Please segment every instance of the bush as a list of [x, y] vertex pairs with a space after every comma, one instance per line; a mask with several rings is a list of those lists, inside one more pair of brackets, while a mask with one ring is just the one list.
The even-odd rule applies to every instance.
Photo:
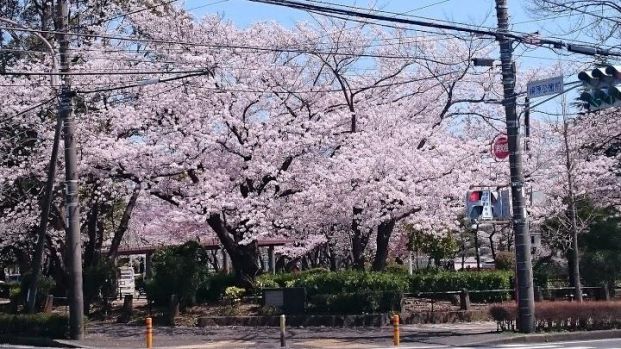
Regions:
[[116, 268], [112, 262], [110, 261], [99, 260], [96, 264], [86, 267], [83, 272], [83, 288], [85, 305], [85, 309], [88, 311], [91, 303], [96, 300], [101, 300], [101, 297], [108, 298], [113, 298], [116, 296], [117, 286], [117, 279]]
[[383, 312], [398, 309], [400, 304], [403, 292], [407, 292], [408, 286], [408, 275], [403, 273], [388, 273], [349, 271], [330, 272], [323, 269], [311, 270], [295, 274], [262, 275], [257, 281], [257, 285], [262, 288], [281, 287], [305, 287], [309, 304], [309, 311], [320, 313], [337, 313], [346, 314]]
[[[457, 272], [434, 269], [417, 272], [410, 276], [403, 272], [387, 273], [352, 271], [329, 272], [325, 271], [309, 271], [293, 274], [262, 275], [257, 280], [257, 285], [261, 288], [284, 287], [304, 287], [307, 293], [310, 311], [325, 313], [336, 313], [383, 312], [398, 309], [403, 293], [436, 292], [459, 291], [464, 288], [470, 291], [512, 288], [511, 279], [512, 273], [507, 271]], [[474, 301], [497, 301], [507, 298], [509, 293], [480, 293], [472, 292], [469, 297]]]
[[495, 264], [496, 269], [498, 270], [502, 270], [511, 271], [515, 270], [515, 254], [516, 253], [512, 252], [501, 251], [496, 253]]
[[367, 292], [344, 293], [332, 294], [322, 294], [309, 297], [309, 311], [317, 313], [342, 314], [376, 313], [380, 312], [399, 311], [403, 294], [397, 291], [369, 291]]
[[[434, 273], [418, 273], [409, 277], [409, 291], [413, 293], [424, 292], [438, 292], [457, 291], [464, 289], [471, 291], [498, 289], [509, 289], [513, 287], [511, 283], [512, 272], [506, 271], [483, 271], [461, 272], [442, 271]], [[484, 302], [499, 301], [505, 299], [509, 295], [502, 293], [480, 293], [474, 292], [470, 294], [471, 300], [477, 302]]]
[[20, 282], [10, 282], [6, 283], [0, 284], [0, 298], [14, 299], [14, 298], [18, 297], [21, 292]]
[[356, 293], [362, 292], [376, 292], [380, 291], [407, 292], [408, 286], [407, 275], [372, 272], [345, 271], [339, 272], [301, 273], [295, 278], [288, 282], [284, 282], [286, 287], [305, 287], [308, 296], [323, 294]]
[[157, 305], [168, 305], [171, 295], [175, 294], [179, 297], [179, 301], [182, 307], [196, 303], [197, 293], [200, 287], [204, 284], [208, 277], [208, 271], [206, 267], [208, 260], [207, 252], [196, 241], [191, 241], [179, 246], [169, 247], [155, 252], [153, 259], [153, 268], [154, 274], [153, 278], [145, 283], [145, 288], [148, 298]]
[[[39, 278], [37, 285], [37, 289], [36, 300], [37, 304], [43, 304], [46, 298], [51, 292], [56, 285], [55, 281], [51, 277], [47, 277], [42, 275]], [[18, 287], [13, 286], [11, 289], [11, 294], [9, 298], [13, 299], [17, 299], [18, 297], [25, 302], [27, 297], [27, 293], [31, 284], [32, 280], [32, 274], [28, 273], [23, 275], [21, 282]]]
[[199, 287], [196, 294], [196, 302], [198, 303], [215, 302], [221, 300], [223, 296], [226, 289], [227, 288], [235, 284], [235, 277], [233, 274], [221, 273], [216, 273], [208, 276], [205, 280]]
[[[566, 268], [550, 258], [537, 261], [533, 266], [533, 276], [534, 284], [543, 288], [554, 287], [553, 282], [554, 280], [565, 279]], [[566, 285], [560, 285], [562, 287]]]
[[66, 334], [68, 318], [65, 316], [54, 314], [12, 315], [4, 314], [0, 314], [0, 335], [32, 337], [66, 338]]
[[[535, 308], [536, 330], [541, 331], [587, 330], [596, 330], [621, 328], [621, 302], [539, 302]], [[505, 330], [514, 328], [514, 323], [517, 317], [517, 311], [515, 303], [509, 304], [497, 305], [490, 308], [490, 314], [493, 319], [498, 322], [500, 328]]]
[[247, 291], [243, 288], [232, 286], [225, 288], [224, 295], [224, 299], [229, 300], [227, 301], [233, 302], [240, 301], [246, 292]]

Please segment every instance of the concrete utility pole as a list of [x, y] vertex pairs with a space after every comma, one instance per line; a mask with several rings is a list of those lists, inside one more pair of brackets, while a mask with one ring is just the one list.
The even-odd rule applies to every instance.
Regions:
[[72, 105], [72, 100], [74, 93], [71, 88], [70, 76], [62, 73], [68, 73], [70, 69], [68, 56], [69, 40], [67, 33], [68, 27], [68, 0], [60, 0], [58, 10], [58, 22], [61, 26], [58, 36], [60, 60], [60, 71], [62, 79], [59, 114], [63, 122], [63, 131], [65, 150], [65, 170], [66, 174], [65, 183], [66, 234], [66, 245], [67, 267], [69, 275], [69, 292], [70, 338], [75, 339], [83, 339], [83, 326], [84, 308], [82, 282], [82, 264], [79, 213], [78, 182], [76, 144], [74, 129], [74, 120]]
[[496, 0], [496, 9], [497, 15], [501, 63], [502, 67], [503, 87], [504, 97], [503, 104], [505, 108], [509, 153], [513, 215], [513, 223], [515, 238], [516, 264], [516, 275], [518, 287], [518, 331], [525, 333], [532, 333], [535, 329], [534, 308], [535, 310], [530, 240], [523, 187], [524, 181], [522, 166], [522, 153], [520, 149], [519, 122], [516, 110], [515, 79], [515, 66], [512, 60], [513, 42], [509, 37], [502, 34], [507, 34], [509, 29], [508, 22], [508, 9], [507, 0]]

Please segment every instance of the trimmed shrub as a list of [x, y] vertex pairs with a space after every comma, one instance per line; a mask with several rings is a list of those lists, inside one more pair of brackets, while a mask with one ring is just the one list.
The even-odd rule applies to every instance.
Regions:
[[[350, 271], [328, 272], [323, 270], [317, 271], [309, 271], [293, 274], [262, 275], [256, 280], [259, 288], [286, 287], [306, 287], [310, 311], [324, 313], [338, 313], [383, 312], [399, 309], [402, 293], [437, 292], [459, 291], [465, 288], [470, 291], [512, 288], [511, 279], [512, 273], [507, 271], [453, 272], [436, 269], [431, 269], [418, 272], [410, 276], [403, 272], [389, 273]], [[470, 292], [471, 301], [480, 302], [500, 301], [508, 297], [509, 293], [498, 293]]]
[[307, 294], [310, 312], [321, 313], [334, 313], [347, 314], [385, 312], [398, 309], [400, 305], [402, 294], [408, 290], [408, 275], [401, 273], [386, 273], [350, 271], [329, 272], [320, 268], [319, 270], [311, 270], [295, 274], [262, 275], [257, 281], [257, 285], [262, 288], [279, 287], [304, 287]]
[[[621, 328], [621, 302], [541, 302], [536, 305], [535, 311], [536, 327], [538, 331], [592, 330], [597, 330]], [[517, 312], [516, 303], [508, 304], [496, 305], [490, 308], [490, 315], [498, 324], [502, 330], [514, 329], [514, 324], [517, 317]]]
[[367, 292], [324, 294], [310, 296], [308, 301], [309, 305], [309, 311], [316, 313], [342, 314], [377, 313], [382, 312], [399, 311], [403, 294], [397, 291], [369, 291]]
[[55, 314], [12, 315], [4, 314], [0, 314], [0, 335], [7, 335], [11, 336], [59, 338], [66, 338], [66, 333], [68, 321], [68, 317]]
[[407, 291], [408, 287], [407, 275], [371, 272], [345, 271], [339, 272], [302, 273], [289, 282], [285, 282], [285, 287], [305, 287], [308, 296], [323, 294], [355, 293], [364, 292], [374, 292], [383, 291], [400, 292], [402, 293]]
[[[462, 272], [440, 271], [433, 273], [418, 273], [409, 277], [409, 291], [413, 293], [424, 292], [437, 292], [458, 291], [464, 289], [471, 291], [475, 291], [499, 289], [508, 289], [512, 288], [511, 279], [512, 273], [508, 271], [482, 271]], [[498, 293], [472, 292], [470, 295], [471, 300], [475, 302], [487, 302], [498, 301], [506, 299], [509, 295], [504, 293]]]

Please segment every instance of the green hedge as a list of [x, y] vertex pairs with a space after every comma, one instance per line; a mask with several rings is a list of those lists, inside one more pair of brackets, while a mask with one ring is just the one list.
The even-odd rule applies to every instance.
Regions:
[[[511, 279], [512, 273], [508, 271], [455, 272], [440, 270], [428, 270], [418, 272], [411, 276], [401, 272], [386, 273], [351, 271], [330, 272], [323, 270], [311, 270], [295, 274], [291, 273], [272, 275], [263, 275], [258, 278], [257, 283], [258, 288], [285, 287], [305, 287], [311, 304], [315, 302], [319, 310], [334, 309], [342, 304], [357, 304], [357, 308], [372, 309], [389, 309], [395, 306], [378, 306], [374, 304], [386, 304], [386, 301], [382, 301], [383, 293], [391, 294], [390, 298], [395, 298], [394, 294], [413, 293], [458, 291], [465, 289], [471, 291], [512, 288]], [[509, 297], [508, 293], [486, 293], [472, 292], [470, 296], [472, 301], [497, 301]]]
[[341, 314], [374, 313], [381, 313], [400, 310], [403, 293], [396, 291], [366, 291], [364, 292], [328, 294], [321, 294], [309, 296], [308, 301], [308, 311], [314, 313]]
[[393, 310], [399, 310], [402, 294], [408, 290], [408, 283], [407, 274], [397, 273], [385, 273], [350, 271], [329, 272], [323, 269], [317, 269], [294, 274], [290, 273], [273, 275], [264, 275], [258, 278], [257, 283], [259, 288], [280, 287], [304, 287], [307, 293], [308, 311], [315, 313], [334, 313], [347, 314], [387, 312]]
[[0, 335], [6, 335], [20, 337], [35, 337], [58, 338], [66, 338], [68, 318], [65, 316], [54, 314], [50, 315], [46, 314], [18, 315], [0, 314]]
[[[512, 276], [512, 272], [495, 270], [497, 271], [474, 271], [462, 272], [440, 271], [433, 273], [425, 273], [415, 274], [409, 277], [409, 292], [413, 293], [426, 292], [437, 292], [458, 291], [465, 289], [472, 291], [502, 289], [509, 289], [513, 287], [511, 283]], [[472, 292], [470, 295], [471, 300], [476, 302], [481, 301], [498, 301], [502, 299], [506, 299], [509, 295], [505, 293], [484, 293]]]
[[308, 297], [316, 295], [329, 294], [368, 292], [386, 291], [397, 292], [407, 292], [408, 288], [408, 284], [407, 275], [392, 273], [362, 272], [356, 271], [350, 271], [328, 272], [324, 270], [310, 270], [305, 272], [294, 274], [261, 275], [258, 279], [258, 286], [262, 288], [271, 287], [305, 287]]

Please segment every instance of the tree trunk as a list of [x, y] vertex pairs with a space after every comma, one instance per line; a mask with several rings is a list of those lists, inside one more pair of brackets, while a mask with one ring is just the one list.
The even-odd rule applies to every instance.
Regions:
[[236, 282], [239, 286], [249, 289], [253, 289], [255, 278], [259, 272], [260, 268], [257, 261], [258, 253], [257, 241], [244, 245], [234, 239], [234, 231], [225, 225], [220, 215], [214, 213], [208, 217], [207, 222], [214, 231], [223, 245], [230, 257], [235, 272]]
[[337, 261], [337, 257], [335, 251], [334, 252], [334, 248], [330, 243], [329, 246], [329, 263], [330, 271], [336, 271], [338, 267]]
[[384, 271], [385, 267], [386, 267], [389, 247], [389, 242], [390, 238], [395, 226], [396, 221], [393, 219], [389, 219], [391, 220], [381, 222], [378, 228], [376, 243], [376, 252], [372, 266], [372, 270], [377, 271]]
[[136, 204], [138, 197], [140, 193], [140, 185], [136, 185], [127, 205], [124, 211], [119, 225], [114, 234], [109, 251], [107, 257], [111, 260], [117, 257], [119, 247], [125, 232], [127, 231], [132, 212]]
[[493, 237], [494, 237], [497, 232], [496, 230], [496, 226], [494, 224], [493, 226], [493, 230], [491, 234], [489, 236], [489, 240], [492, 257], [495, 262], [496, 260], [496, 251]]
[[480, 254], [478, 232], [478, 225], [477, 228], [474, 233], [475, 251], [476, 256], [477, 270], [480, 270]]
[[574, 281], [574, 294], [576, 301], [581, 302], [583, 301], [580, 277], [578, 240], [577, 211], [573, 188], [574, 184], [572, 169], [573, 167], [573, 161], [571, 160], [568, 137], [568, 125], [565, 118], [566, 106], [565, 99], [563, 99], [563, 106], [562, 110], [563, 114], [563, 132], [565, 148], [566, 169], [567, 173], [567, 185], [569, 200], [569, 207], [571, 222], [572, 242], [571, 253], [572, 267], [569, 271]]
[[91, 203], [92, 206], [87, 214], [87, 226], [88, 240], [85, 246], [84, 253], [84, 266], [92, 266], [95, 264], [95, 260], [96, 248], [98, 239], [97, 235], [98, 231], [99, 206], [99, 203]]
[[574, 254], [573, 249], [568, 249], [565, 256], [567, 260], [568, 264], [568, 279], [569, 287], [575, 287], [575, 282], [574, 273], [572, 272], [574, 269], [574, 260], [573, 256]]
[[353, 234], [352, 241], [352, 260], [353, 268], [357, 270], [365, 270], [365, 262], [366, 262], [364, 254], [365, 250], [368, 243], [369, 236], [364, 232], [360, 229], [358, 216], [363, 212], [363, 209], [355, 207], [353, 209], [352, 230]]

